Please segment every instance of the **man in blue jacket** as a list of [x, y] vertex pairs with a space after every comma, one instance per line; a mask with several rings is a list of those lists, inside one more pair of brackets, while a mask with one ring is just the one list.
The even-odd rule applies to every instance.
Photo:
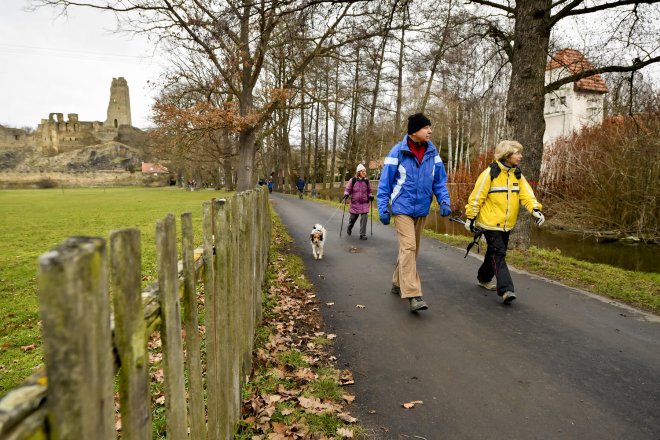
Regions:
[[429, 307], [422, 298], [421, 282], [416, 265], [416, 259], [419, 251], [420, 241], [432, 199], [434, 194], [439, 204], [441, 216], [445, 217], [451, 214], [449, 193], [446, 186], [447, 177], [443, 163], [436, 148], [430, 140], [431, 132], [431, 121], [420, 112], [408, 117], [407, 134], [400, 143], [394, 146], [385, 159], [378, 188], [377, 201], [379, 216], [382, 223], [386, 225], [390, 223], [390, 210], [396, 227], [399, 245], [399, 252], [393, 276], [392, 293], [408, 299], [411, 311], [425, 310]]
[[300, 176], [297, 180], [296, 185], [297, 188], [299, 193], [299, 198], [302, 199], [303, 199], [303, 193], [305, 186], [305, 182], [303, 178], [301, 177]]

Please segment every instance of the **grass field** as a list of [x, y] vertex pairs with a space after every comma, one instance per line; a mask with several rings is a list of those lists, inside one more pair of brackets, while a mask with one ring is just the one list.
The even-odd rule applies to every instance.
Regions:
[[118, 188], [24, 190], [0, 190], [0, 338], [0, 397], [33, 372], [42, 362], [40, 327], [36, 286], [37, 258], [41, 254], [73, 235], [101, 236], [107, 238], [111, 230], [134, 227], [141, 231], [142, 241], [142, 267], [144, 284], [150, 284], [155, 278], [156, 264], [155, 241], [155, 222], [169, 213], [174, 213], [180, 229], [180, 214], [187, 211], [192, 213], [196, 244], [201, 242], [201, 203], [213, 197], [223, 197], [228, 194], [215, 191], [185, 191], [179, 188], [144, 188], [122, 187]]

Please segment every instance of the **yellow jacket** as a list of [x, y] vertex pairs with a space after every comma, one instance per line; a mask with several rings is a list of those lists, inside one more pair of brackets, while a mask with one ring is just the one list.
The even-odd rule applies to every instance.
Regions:
[[[476, 218], [475, 225], [483, 229], [492, 230], [509, 231], [515, 226], [519, 210], [519, 204], [522, 203], [531, 213], [533, 209], [542, 209], [542, 205], [537, 201], [531, 188], [524, 176], [515, 168], [509, 168], [497, 161], [481, 173], [469, 198], [468, 203], [465, 208], [467, 218]], [[498, 167], [500, 171], [497, 176], [492, 177], [491, 168], [496, 175]]]

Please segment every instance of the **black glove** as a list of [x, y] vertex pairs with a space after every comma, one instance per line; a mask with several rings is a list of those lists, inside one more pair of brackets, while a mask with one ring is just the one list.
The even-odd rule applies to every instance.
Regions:
[[344, 194], [343, 199], [342, 197], [342, 201], [346, 201], [349, 197], [349, 196], [348, 194]]
[[373, 195], [369, 195], [368, 198], [369, 201], [373, 201], [374, 199]]
[[473, 218], [467, 218], [465, 222], [465, 228], [471, 232], [474, 232], [474, 223], [475, 219]]

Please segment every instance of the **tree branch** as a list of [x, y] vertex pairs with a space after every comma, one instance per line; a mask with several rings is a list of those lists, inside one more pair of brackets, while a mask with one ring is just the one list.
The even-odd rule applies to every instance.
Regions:
[[549, 25], [550, 28], [556, 24], [560, 20], [568, 16], [586, 14], [603, 10], [615, 8], [620, 6], [646, 4], [653, 4], [658, 2], [658, 0], [620, 0], [609, 3], [605, 3], [598, 5], [576, 9], [576, 7], [583, 3], [583, 0], [574, 0], [551, 17]]
[[492, 2], [488, 0], [470, 0], [471, 2], [488, 6], [505, 11], [506, 12], [511, 15], [515, 15], [515, 9], [508, 6]]
[[563, 85], [571, 83], [597, 74], [609, 72], [634, 72], [639, 70], [646, 66], [655, 63], [660, 62], [660, 55], [643, 61], [636, 60], [631, 66], [608, 66], [587, 70], [565, 77], [546, 85], [544, 89], [544, 93], [548, 93], [558, 89]]

